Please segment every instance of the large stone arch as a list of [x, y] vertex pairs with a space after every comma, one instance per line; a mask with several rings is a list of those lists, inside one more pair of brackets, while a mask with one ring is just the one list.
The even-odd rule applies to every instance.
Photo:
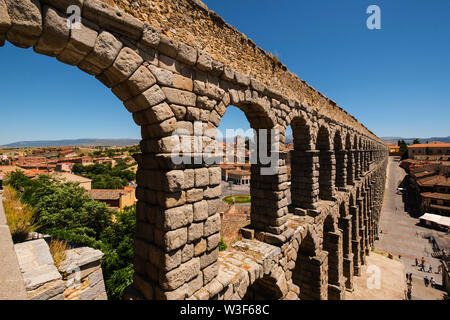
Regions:
[[335, 160], [334, 153], [332, 150], [333, 144], [331, 138], [332, 133], [328, 125], [319, 123], [319, 129], [317, 134], [316, 143], [317, 148], [319, 151], [319, 198], [322, 200], [332, 200], [334, 196], [335, 192]]
[[346, 290], [342, 286], [343, 282], [343, 257], [342, 238], [342, 234], [338, 227], [338, 222], [337, 217], [332, 214], [327, 214], [323, 223], [323, 242], [322, 246], [324, 251], [328, 252], [328, 299], [341, 300]]
[[294, 142], [294, 149], [291, 153], [291, 203], [293, 208], [291, 211], [295, 213], [295, 208], [310, 209], [314, 209], [317, 207], [318, 195], [318, 190], [317, 186], [318, 178], [310, 173], [315, 171], [318, 159], [317, 150], [314, 149], [313, 133], [313, 129], [311, 124], [304, 112], [296, 111], [288, 117], [287, 125], [291, 125]]
[[335, 131], [333, 141], [333, 150], [334, 150], [336, 166], [335, 171], [335, 185], [337, 189], [341, 191], [345, 190], [347, 183], [347, 151], [344, 150], [345, 146], [342, 137], [342, 129], [338, 128]]
[[[309, 218], [328, 214], [336, 204], [334, 185], [333, 129], [344, 137], [349, 167], [346, 180], [351, 196], [349, 212], [352, 217], [352, 239], [355, 274], [364, 251], [361, 236], [364, 221], [357, 220], [363, 211], [359, 187], [354, 196], [354, 180], [362, 175], [362, 137], [376, 141], [374, 156], [378, 161], [380, 192], [383, 192], [387, 150], [376, 137], [334, 103], [315, 91], [290, 94], [289, 86], [282, 88], [269, 82], [261, 83], [259, 75], [251, 76], [215, 59], [207, 51], [174, 40], [145, 22], [97, 0], [0, 0], [0, 46], [5, 39], [22, 48], [33, 46], [36, 52], [51, 56], [96, 77], [121, 100], [142, 132], [141, 154], [136, 155], [138, 166], [136, 195], [138, 199], [135, 249], [133, 295], [130, 287], [129, 297], [152, 299], [242, 299], [252, 284], [276, 286], [274, 297], [291, 298], [324, 299], [328, 298], [328, 253], [320, 249], [318, 231], [324, 228]], [[243, 109], [253, 129], [279, 129], [284, 134], [286, 125], [291, 124], [299, 134], [295, 150], [303, 157], [299, 164], [307, 166], [303, 171], [295, 169], [297, 192], [293, 193], [294, 217], [288, 215], [286, 195], [287, 183], [285, 160], [282, 156], [273, 175], [261, 177], [258, 166], [252, 172], [252, 198], [258, 199], [258, 206], [252, 208], [251, 227], [242, 232], [247, 239], [238, 242], [219, 256], [220, 220], [217, 208], [219, 202], [221, 174], [218, 164], [206, 162], [207, 148], [215, 142], [215, 132], [229, 104]], [[69, 4], [81, 5], [81, 29], [68, 29], [65, 12]], [[326, 199], [330, 201], [317, 211], [318, 194], [317, 170], [328, 171]], [[321, 132], [326, 129], [326, 147], [322, 148]], [[293, 229], [294, 218], [300, 218], [301, 226]], [[187, 161], [175, 164], [173, 154]], [[318, 148], [326, 157], [319, 161]], [[335, 213], [335, 218], [344, 219], [343, 213]], [[378, 214], [382, 198], [381, 193], [377, 205]], [[259, 260], [248, 252], [258, 252]], [[202, 129], [202, 134], [196, 134], [195, 129]]]
[[320, 250], [320, 247], [318, 243], [317, 235], [309, 229], [299, 245], [295, 267], [293, 271], [292, 278], [293, 283], [299, 287], [299, 296], [301, 300], [323, 300], [327, 299], [328, 293], [327, 282], [328, 284], [327, 269], [327, 253]]

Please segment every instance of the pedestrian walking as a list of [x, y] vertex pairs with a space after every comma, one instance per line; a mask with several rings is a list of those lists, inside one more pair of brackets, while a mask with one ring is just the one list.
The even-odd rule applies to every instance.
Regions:
[[430, 264], [429, 266], [428, 273], [432, 273], [432, 265]]
[[425, 262], [425, 260], [423, 256], [421, 259], [421, 263], [424, 264]]
[[407, 299], [410, 300], [411, 300], [412, 294], [412, 285], [408, 285], [407, 288]]
[[436, 284], [436, 283], [433, 277], [431, 277], [430, 282], [432, 288], [435, 288]]
[[409, 276], [409, 280], [412, 285], [412, 273], [410, 273]]
[[418, 266], [418, 260], [419, 259], [415, 258], [415, 266]]
[[427, 276], [425, 276], [424, 279], [424, 283], [427, 288], [429, 284], [429, 280]]

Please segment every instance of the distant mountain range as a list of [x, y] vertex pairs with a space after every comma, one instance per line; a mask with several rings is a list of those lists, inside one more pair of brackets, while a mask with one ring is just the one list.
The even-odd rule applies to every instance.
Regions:
[[[382, 141], [389, 142], [397, 144], [398, 140], [404, 140], [407, 144], [411, 144], [416, 138], [411, 138], [395, 137], [381, 137]], [[438, 141], [446, 143], [450, 143], [450, 136], [446, 137], [441, 137], [421, 138], [417, 138], [418, 139], [423, 143], [429, 142]], [[292, 135], [288, 135], [290, 136], [286, 136], [285, 140], [287, 144], [288, 143], [293, 142], [293, 138]]]
[[92, 147], [99, 146], [127, 146], [132, 145], [139, 144], [140, 140], [138, 139], [91, 139], [87, 138], [88, 139], [57, 140], [51, 141], [52, 140], [36, 141], [24, 141], [16, 142], [1, 146], [2, 147], [32, 147], [36, 148], [41, 147], [49, 147], [72, 146]]
[[436, 141], [438, 141], [446, 143], [450, 143], [450, 136], [446, 137], [441, 137], [421, 138], [413, 138], [393, 137], [380, 137], [383, 141], [388, 142], [395, 143], [395, 144], [400, 140], [404, 140], [407, 144], [411, 144], [415, 139], [419, 139], [421, 143], [431, 142]]

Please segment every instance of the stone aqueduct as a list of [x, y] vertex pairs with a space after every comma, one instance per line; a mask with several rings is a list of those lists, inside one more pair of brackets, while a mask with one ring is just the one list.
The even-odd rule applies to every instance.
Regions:
[[[35, 52], [55, 57], [61, 62], [75, 66], [98, 79], [123, 102], [142, 132], [141, 152], [138, 156], [137, 222], [135, 239], [134, 282], [126, 295], [131, 299], [343, 299], [346, 289], [352, 290], [354, 276], [358, 276], [376, 236], [384, 189], [387, 159], [387, 150], [382, 141], [333, 102], [310, 87], [229, 25], [199, 1], [153, 1], [161, 5], [146, 16], [139, 10], [133, 11], [116, 0], [117, 8], [96, 0], [0, 0], [0, 46], [6, 40], [21, 48], [34, 47]], [[176, 143], [195, 144], [202, 140], [204, 146], [214, 142], [214, 136], [194, 136], [194, 121], [200, 121], [204, 128], [217, 128], [228, 105], [235, 105], [243, 111], [258, 136], [260, 129], [280, 129], [282, 144], [286, 127], [292, 125], [294, 140], [292, 162], [291, 193], [292, 203], [288, 206], [286, 195], [288, 188], [285, 152], [280, 151], [276, 175], [261, 175], [262, 164], [253, 164], [251, 170], [251, 224], [240, 231], [245, 238], [219, 254], [220, 216], [216, 213], [219, 202], [221, 174], [219, 165], [195, 164], [175, 165], [170, 158], [170, 152]], [[197, 37], [204, 46], [198, 48], [177, 40], [189, 26], [176, 19], [181, 13], [202, 23], [191, 30], [195, 36], [185, 38], [189, 41]], [[68, 29], [66, 11], [73, 3], [82, 9], [81, 29]], [[245, 43], [230, 50], [226, 47], [212, 50], [223, 33], [231, 41]], [[186, 129], [187, 135], [171, 135], [178, 128]], [[248, 60], [247, 64], [238, 63], [242, 55]], [[234, 54], [237, 62], [227, 59]], [[206, 35], [216, 35], [206, 42]], [[152, 21], [162, 29], [152, 27]], [[207, 52], [208, 46], [215, 56]], [[194, 158], [199, 154], [187, 154]]]

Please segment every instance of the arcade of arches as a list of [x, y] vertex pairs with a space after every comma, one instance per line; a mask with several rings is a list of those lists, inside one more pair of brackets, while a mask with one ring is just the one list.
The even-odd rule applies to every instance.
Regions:
[[[316, 99], [301, 91], [286, 95], [255, 72], [243, 72], [212, 57], [207, 51], [172, 39], [149, 24], [97, 0], [0, 0], [0, 46], [6, 40], [21, 48], [34, 47], [35, 52], [54, 57], [64, 63], [75, 66], [98, 79], [121, 100], [142, 132], [141, 153], [137, 157], [139, 167], [137, 175], [137, 220], [135, 240], [134, 282], [126, 294], [132, 299], [343, 299], [346, 289], [352, 289], [354, 276], [358, 276], [376, 236], [384, 188], [388, 150], [381, 140], [330, 100], [308, 87]], [[291, 178], [291, 205], [286, 200], [288, 185], [285, 153], [279, 151], [275, 174], [263, 175], [261, 171], [266, 165], [259, 160], [251, 168], [251, 224], [240, 231], [245, 238], [219, 254], [220, 216], [216, 213], [221, 193], [221, 173], [218, 164], [209, 164], [206, 148], [215, 142], [215, 134], [194, 135], [196, 127], [216, 129], [228, 105], [235, 105], [244, 112], [258, 138], [263, 129], [279, 129], [282, 144], [286, 127], [291, 125], [294, 139]], [[65, 12], [70, 4], [79, 5], [82, 14], [81, 29], [69, 29]], [[190, 163], [175, 164], [170, 157], [177, 145], [183, 146], [180, 152]], [[215, 16], [198, 1], [182, 0], [206, 16]], [[302, 82], [296, 77], [292, 88]], [[172, 134], [178, 129], [183, 129], [181, 134]], [[193, 146], [202, 146], [198, 153]]]

